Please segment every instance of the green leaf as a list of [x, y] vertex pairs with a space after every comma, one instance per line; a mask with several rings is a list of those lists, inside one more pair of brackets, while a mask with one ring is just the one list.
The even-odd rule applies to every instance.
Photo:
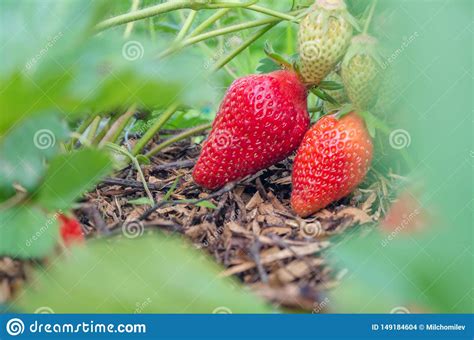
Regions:
[[149, 198], [145, 197], [141, 197], [141, 198], [130, 200], [128, 200], [128, 203], [134, 205], [152, 205], [153, 203]]
[[112, 170], [113, 164], [107, 153], [100, 150], [84, 149], [68, 154], [61, 155], [52, 160], [47, 172], [43, 183], [36, 197], [36, 201], [45, 207], [52, 210], [65, 209], [69, 208], [72, 204], [82, 193], [91, 188], [104, 176]]
[[236, 313], [263, 313], [272, 312], [270, 308], [259, 299], [243, 289], [233, 280], [217, 277], [222, 269], [205, 255], [184, 242], [173, 237], [160, 234], [150, 234], [145, 237], [132, 240], [124, 238], [111, 240], [96, 240], [88, 243], [87, 247], [74, 248], [71, 256], [54, 262], [48, 271], [36, 271], [35, 287], [30, 287], [19, 299], [15, 307], [26, 312], [32, 312], [40, 306], [47, 306], [58, 313], [211, 313], [219, 308]]
[[339, 109], [338, 113], [338, 117], [341, 118], [349, 113], [353, 111], [353, 105], [349, 103], [346, 103]]
[[[163, 129], [181, 129], [190, 128], [206, 123], [210, 121], [210, 117], [203, 115], [201, 111], [195, 110], [187, 110], [185, 111], [176, 112], [167, 122], [163, 127]], [[158, 117], [161, 113], [155, 115]]]
[[205, 200], [206, 201], [202, 201], [195, 204], [196, 205], [202, 207], [208, 208], [211, 209], [216, 209], [217, 207], [216, 205], [209, 201]]
[[46, 215], [40, 208], [30, 205], [24, 205], [0, 211], [0, 256], [10, 256], [24, 258], [39, 258], [44, 256], [51, 252], [55, 245], [59, 234], [58, 229], [58, 223], [56, 219], [56, 215]]
[[328, 81], [324, 80], [319, 83], [319, 88], [326, 90], [339, 90], [343, 88], [344, 86], [341, 84], [334, 81]]
[[315, 87], [316, 88], [311, 89], [311, 92], [323, 100], [326, 101], [330, 102], [332, 104], [338, 104], [337, 100], [336, 100], [326, 92], [323, 90], [319, 88]]
[[259, 73], [268, 73], [282, 69], [281, 68], [281, 66], [273, 60], [270, 58], [264, 58], [259, 61], [259, 64], [256, 70]]
[[175, 190], [179, 181], [180, 177], [179, 175], [174, 181], [169, 189], [166, 193], [164, 197], [163, 196], [163, 201], [167, 201], [171, 196]]
[[[19, 121], [33, 115], [42, 110], [53, 110], [61, 112], [71, 119], [86, 112], [105, 112], [138, 103], [146, 107], [165, 107], [176, 99], [185, 104], [203, 104], [213, 99], [213, 91], [203, 72], [194, 72], [204, 64], [204, 56], [188, 49], [158, 62], [155, 57], [157, 49], [168, 46], [170, 42], [161, 38], [157, 46], [149, 42], [148, 37], [141, 32], [134, 33], [125, 42], [121, 33], [116, 30], [109, 30], [98, 35], [90, 36], [90, 29], [97, 21], [103, 11], [102, 1], [80, 0], [70, 0], [67, 5], [59, 2], [30, 2], [19, 4], [15, 1], [2, 2], [0, 6], [0, 44], [10, 52], [8, 60], [0, 66], [0, 134], [6, 132]], [[15, 39], [11, 39], [11, 27], [23, 27], [15, 34]], [[58, 20], [44, 20], [44, 16], [55, 16]], [[74, 29], [64, 30], [70, 23], [74, 21]], [[182, 91], [185, 86], [194, 91]]]
[[348, 274], [339, 287], [331, 292], [330, 300], [339, 313], [388, 313], [396, 307], [402, 306], [412, 312], [419, 310], [428, 312], [473, 313], [473, 305], [468, 293], [472, 288], [472, 264], [468, 251], [471, 246], [465, 238], [470, 232], [470, 225], [459, 226], [456, 231], [434, 227], [424, 233], [406, 235], [402, 232], [383, 233], [376, 231], [366, 237], [344, 237], [348, 241], [339, 243], [330, 256], [341, 267], [349, 269]]
[[52, 158], [58, 151], [60, 142], [66, 140], [68, 134], [68, 130], [65, 124], [59, 120], [56, 116], [50, 113], [47, 113], [40, 116], [33, 117], [24, 121], [11, 130], [7, 135], [0, 139], [0, 191], [11, 191], [14, 183], [18, 183], [30, 191], [36, 186], [44, 174], [45, 168], [44, 160]]

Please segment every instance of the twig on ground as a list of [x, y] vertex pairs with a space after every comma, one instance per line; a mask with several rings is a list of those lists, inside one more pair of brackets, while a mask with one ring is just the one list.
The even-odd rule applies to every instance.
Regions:
[[168, 170], [178, 168], [186, 168], [193, 167], [196, 162], [196, 160], [183, 160], [185, 161], [180, 161], [172, 162], [164, 164], [160, 164], [153, 167], [152, 171], [157, 171]]
[[260, 255], [261, 243], [260, 243], [257, 238], [250, 248], [250, 254], [252, 257], [255, 263], [262, 282], [264, 283], [268, 283], [268, 275], [263, 266], [260, 259]]
[[[119, 185], [119, 186], [137, 188], [144, 189], [144, 186], [142, 182], [138, 181], [125, 179], [108, 177], [104, 179], [103, 178], [102, 183], [106, 184]], [[162, 186], [150, 183], [147, 183], [148, 188], [154, 190], [161, 190]]]
[[158, 209], [167, 205], [188, 204], [196, 204], [200, 202], [208, 200], [212, 198], [218, 197], [227, 192], [231, 191], [235, 186], [237, 182], [232, 182], [227, 184], [222, 188], [215, 192], [210, 194], [206, 197], [198, 199], [176, 200], [165, 200], [161, 201], [154, 205], [143, 213], [137, 220], [143, 220], [147, 219], [150, 215]]

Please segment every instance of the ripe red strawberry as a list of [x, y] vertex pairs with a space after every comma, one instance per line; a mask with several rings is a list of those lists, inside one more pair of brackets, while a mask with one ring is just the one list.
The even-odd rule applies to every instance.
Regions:
[[62, 214], [58, 214], [58, 219], [60, 223], [60, 233], [63, 241], [66, 246], [70, 246], [71, 244], [78, 243], [82, 243], [84, 240], [84, 236], [82, 232], [82, 229], [79, 222], [75, 218], [71, 218], [66, 216]]
[[338, 120], [335, 116], [324, 116], [306, 133], [296, 155], [293, 168], [291, 204], [295, 212], [300, 216], [305, 217], [348, 195], [364, 178], [368, 170], [372, 157], [373, 146], [363, 120], [356, 113], [352, 112]]
[[306, 101], [307, 90], [294, 71], [280, 70], [268, 74], [252, 75], [237, 79], [229, 88], [221, 104], [208, 139], [204, 144], [202, 152], [193, 171], [193, 177], [196, 183], [208, 189], [215, 189], [259, 171], [286, 158], [297, 148], [309, 126], [310, 119], [308, 114]]

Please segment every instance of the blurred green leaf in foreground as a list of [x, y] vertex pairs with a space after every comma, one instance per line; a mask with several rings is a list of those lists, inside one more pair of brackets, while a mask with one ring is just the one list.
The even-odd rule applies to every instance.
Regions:
[[29, 288], [14, 306], [22, 311], [32, 312], [41, 306], [47, 306], [57, 313], [223, 313], [267, 313], [273, 310], [243, 289], [234, 281], [217, 277], [220, 268], [205, 255], [178, 239], [162, 234], [150, 234], [140, 239], [126, 239], [96, 240], [88, 243], [86, 247], [75, 248], [70, 256], [54, 263], [47, 271], [39, 270], [35, 272], [38, 282]]

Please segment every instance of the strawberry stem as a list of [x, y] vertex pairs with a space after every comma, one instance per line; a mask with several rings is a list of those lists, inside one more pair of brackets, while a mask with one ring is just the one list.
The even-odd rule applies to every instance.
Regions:
[[194, 127], [164, 141], [152, 149], [144, 156], [149, 157], [150, 157], [156, 154], [168, 146], [172, 144], [188, 138], [192, 136], [200, 133], [207, 130], [207, 129], [211, 128], [212, 124], [213, 123], [209, 123]]
[[216, 71], [221, 68], [234, 58], [245, 49], [253, 42], [256, 40], [278, 23], [279, 22], [274, 22], [262, 28], [258, 31], [248, 38], [239, 46], [225, 57], [219, 61], [215, 64], [211, 71]]
[[195, 36], [201, 33], [218, 20], [230, 11], [230, 8], [224, 8], [217, 11], [207, 19], [200, 24], [190, 33], [188, 37], [190, 38]]
[[156, 204], [155, 203], [153, 196], [150, 191], [147, 184], [146, 180], [140, 165], [137, 158], [125, 149], [125, 148], [109, 142], [108, 141], [105, 145], [105, 146], [112, 150], [117, 152], [127, 157], [131, 160], [137, 171], [141, 181], [144, 187], [144, 189], [152, 205]]
[[270, 18], [260, 19], [237, 24], [221, 28], [201, 34], [185, 39], [179, 44], [173, 46], [159, 54], [157, 58], [162, 58], [180, 50], [185, 47], [199, 42], [205, 40], [227, 34], [239, 31], [246, 29], [255, 27], [262, 26], [274, 23], [275, 24], [281, 21], [281, 19], [272, 17]]
[[162, 127], [171, 117], [179, 107], [179, 102], [174, 102], [162, 113], [158, 119], [147, 131], [138, 141], [132, 151], [132, 154], [135, 155], [139, 154], [140, 152]]
[[372, 20], [375, 8], [377, 4], [378, 0], [373, 0], [371, 4], [370, 10], [367, 18], [364, 24], [363, 33], [361, 34], [367, 34], [368, 30], [369, 27]]
[[197, 14], [197, 11], [191, 10], [190, 14], [189, 14], [184, 23], [181, 29], [175, 39], [173, 43], [177, 43], [183, 40], [183, 39], [188, 32]]

